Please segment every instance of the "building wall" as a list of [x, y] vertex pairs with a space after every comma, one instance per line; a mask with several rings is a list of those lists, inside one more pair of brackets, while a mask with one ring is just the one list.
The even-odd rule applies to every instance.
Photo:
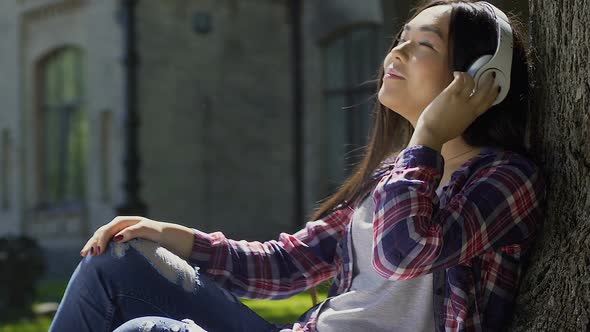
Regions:
[[[116, 120], [122, 109], [120, 57], [120, 30], [116, 21], [115, 1], [5, 1], [1, 2], [0, 19], [3, 37], [0, 42], [0, 67], [5, 78], [0, 83], [0, 93], [4, 106], [0, 114], [0, 128], [9, 128], [13, 153], [10, 166], [9, 183], [10, 206], [5, 210], [0, 210], [0, 234], [28, 235], [37, 238], [45, 250], [48, 262], [48, 275], [70, 274], [79, 259], [78, 250], [86, 241], [93, 230], [112, 219], [114, 215], [112, 204], [121, 198], [119, 186], [102, 186], [100, 152], [102, 139], [100, 132], [102, 112], [112, 112], [114, 121], [111, 140], [113, 155], [119, 156], [122, 136]], [[86, 209], [81, 213], [58, 212], [49, 214], [38, 209], [38, 183], [40, 174], [37, 167], [40, 144], [37, 131], [39, 104], [38, 76], [37, 71], [39, 61], [56, 50], [66, 46], [76, 47], [82, 50], [86, 58], [84, 77], [87, 94], [85, 98], [90, 125], [89, 132], [87, 203]], [[112, 183], [121, 182], [120, 161], [110, 157], [111, 164], [107, 166], [111, 178], [106, 180]], [[113, 197], [104, 201], [103, 197]], [[102, 191], [107, 187], [108, 193]]]
[[18, 97], [21, 90], [18, 79], [19, 73], [19, 53], [18, 42], [19, 34], [17, 17], [13, 14], [15, 10], [15, 3], [11, 1], [1, 1], [0, 6], [0, 66], [3, 78], [0, 82], [0, 100], [2, 100], [2, 111], [0, 111], [0, 131], [8, 132], [11, 139], [11, 159], [7, 169], [1, 171], [7, 175], [7, 192], [0, 193], [3, 201], [7, 202], [6, 206], [0, 206], [0, 229], [3, 233], [16, 234], [20, 233], [20, 202], [18, 198], [20, 194], [21, 172], [16, 155], [22, 148], [22, 143], [19, 135], [20, 131], [20, 120], [19, 115], [20, 101]]
[[[93, 77], [87, 81], [88, 109], [93, 124], [97, 124], [98, 113], [102, 109], [120, 110], [120, 73], [113, 62], [119, 56], [116, 52], [119, 45], [118, 35], [112, 33], [117, 30], [112, 10], [113, 1], [90, 2], [72, 1], [40, 1], [3, 1], [0, 21], [3, 26], [3, 37], [0, 43], [2, 48], [0, 66], [4, 77], [10, 77], [1, 81], [2, 87], [3, 110], [0, 114], [0, 126], [9, 129], [14, 153], [9, 180], [10, 208], [0, 212], [2, 233], [25, 233], [38, 236], [43, 241], [51, 239], [66, 240], [78, 240], [87, 235], [87, 229], [97, 224], [99, 220], [104, 219], [104, 205], [96, 205], [97, 187], [92, 181], [97, 178], [97, 163], [90, 163], [88, 179], [91, 183], [88, 216], [75, 223], [67, 223], [59, 216], [44, 218], [42, 223], [34, 211], [37, 198], [38, 173], [35, 167], [37, 157], [36, 128], [37, 97], [35, 72], [39, 59], [64, 46], [74, 46], [83, 49], [88, 61], [86, 77]], [[93, 126], [89, 159], [95, 158], [98, 143], [97, 128]]]
[[[293, 224], [292, 123], [289, 28], [285, 3], [278, 1], [141, 1], [138, 8], [138, 29], [141, 61], [139, 94], [141, 115], [142, 196], [148, 205], [150, 218], [180, 223], [207, 231], [222, 230], [229, 236], [244, 238], [273, 238]], [[212, 28], [209, 33], [200, 33], [192, 29], [196, 15], [210, 15]]]
[[[143, 162], [140, 177], [142, 183], [141, 196], [149, 208], [148, 216], [154, 219], [179, 223], [208, 231], [221, 230], [236, 238], [275, 238], [280, 231], [293, 230], [292, 189], [292, 115], [290, 91], [289, 28], [285, 3], [274, 1], [249, 3], [202, 1], [140, 1], [137, 10], [139, 52], [141, 58], [139, 75], [140, 153]], [[50, 276], [67, 276], [79, 260], [78, 251], [95, 229], [111, 220], [115, 215], [114, 207], [122, 201], [123, 100], [122, 33], [116, 1], [39, 1], [2, 2], [1, 24], [5, 26], [0, 61], [3, 72], [13, 77], [12, 83], [2, 80], [6, 110], [0, 113], [1, 129], [9, 127], [14, 137], [14, 172], [23, 171], [10, 179], [11, 209], [1, 210], [1, 234], [26, 234], [37, 238], [46, 250]], [[85, 80], [90, 131], [87, 210], [79, 214], [43, 214], [36, 209], [39, 194], [37, 164], [39, 144], [36, 131], [38, 105], [36, 68], [39, 60], [63, 46], [73, 46], [82, 50], [86, 58]], [[195, 14], [211, 14], [213, 28], [210, 33], [199, 33], [193, 28]], [[104, 142], [101, 120], [110, 113], [109, 152], [108, 161], [101, 153]], [[104, 161], [109, 177], [104, 179]]]
[[[47, 7], [37, 6], [20, 12], [21, 39], [19, 43], [23, 51], [22, 74], [22, 110], [23, 122], [21, 130], [24, 146], [21, 162], [27, 175], [23, 177], [23, 186], [25, 190], [22, 197], [24, 214], [22, 226], [24, 233], [35, 236], [48, 241], [53, 240], [60, 244], [70, 241], [77, 243], [86, 238], [90, 231], [111, 220], [113, 216], [112, 201], [103, 201], [100, 170], [101, 120], [101, 113], [107, 111], [120, 114], [122, 110], [120, 34], [116, 23], [114, 1], [92, 2], [72, 1], [67, 5], [53, 7], [50, 3]], [[36, 130], [40, 99], [36, 83], [39, 79], [37, 69], [39, 61], [52, 52], [64, 46], [72, 46], [81, 49], [85, 57], [85, 64], [86, 110], [88, 114], [90, 126], [89, 131], [90, 138], [88, 172], [87, 211], [80, 214], [59, 213], [49, 215], [36, 209], [39, 198], [37, 160], [40, 147]], [[118, 149], [122, 144], [122, 130], [113, 130], [112, 134], [113, 154], [120, 155]], [[113, 182], [120, 182], [119, 162], [109, 165], [112, 170]], [[110, 197], [117, 197], [120, 189], [112, 185]]]

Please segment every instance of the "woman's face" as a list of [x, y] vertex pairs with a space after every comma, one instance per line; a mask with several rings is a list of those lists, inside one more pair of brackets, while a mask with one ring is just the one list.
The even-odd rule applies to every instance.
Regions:
[[422, 11], [406, 25], [397, 44], [388, 54], [383, 63], [385, 71], [381, 88], [378, 95], [379, 101], [385, 106], [401, 115], [415, 125], [421, 113], [432, 100], [452, 81], [453, 77], [449, 64], [448, 43], [448, 35], [451, 6], [441, 5], [428, 8]]

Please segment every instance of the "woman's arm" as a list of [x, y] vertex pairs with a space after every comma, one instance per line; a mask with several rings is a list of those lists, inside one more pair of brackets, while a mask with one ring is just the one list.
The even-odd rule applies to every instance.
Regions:
[[539, 200], [544, 196], [544, 186], [538, 170], [530, 161], [516, 155], [506, 159], [490, 159], [488, 166], [479, 169], [461, 191], [454, 196], [442, 210], [438, 210], [438, 199], [435, 191], [442, 175], [443, 159], [439, 152], [426, 146], [419, 145], [408, 148], [402, 152], [393, 170], [380, 181], [374, 192], [375, 202], [373, 264], [376, 271], [383, 276], [394, 280], [407, 279], [466, 262], [487, 250], [497, 249], [502, 246], [524, 243], [534, 235], [539, 219]]
[[[226, 238], [222, 232], [206, 233], [192, 228], [193, 241], [188, 261], [192, 266], [197, 266], [225, 288], [230, 290], [239, 297], [280, 299], [289, 297], [310, 288], [335, 275], [337, 259], [336, 248], [342, 237], [349, 220], [352, 209], [347, 207], [335, 211], [320, 220], [308, 222], [303, 229], [294, 234], [281, 233], [278, 240], [262, 242], [237, 241]], [[184, 244], [178, 250], [188, 253], [186, 230], [181, 230]]]
[[164, 247], [185, 260], [188, 260], [192, 251], [194, 240], [194, 234], [193, 229], [177, 224], [165, 222], [161, 222], [161, 235], [160, 244]]

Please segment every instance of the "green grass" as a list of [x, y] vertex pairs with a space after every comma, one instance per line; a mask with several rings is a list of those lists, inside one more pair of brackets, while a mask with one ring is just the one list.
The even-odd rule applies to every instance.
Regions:
[[[249, 307], [270, 322], [279, 323], [286, 323], [295, 321], [299, 316], [312, 306], [311, 296], [305, 292], [284, 300], [241, 300]], [[31, 320], [23, 320], [6, 324], [0, 323], [0, 332], [44, 332], [48, 331], [52, 319], [47, 317], [41, 317]], [[37, 303], [50, 301], [59, 302], [64, 292], [67, 285], [67, 281], [60, 280], [56, 281], [46, 281], [39, 284], [36, 304]], [[324, 286], [319, 288], [318, 300], [320, 301], [326, 298], [326, 287]]]
[[[276, 323], [284, 323], [293, 322], [312, 306], [311, 296], [306, 292], [305, 292], [284, 300], [250, 300], [244, 299], [241, 301], [268, 321]], [[318, 294], [318, 300], [320, 301], [326, 298], [326, 293], [324, 292]]]
[[[0, 332], [47, 332], [51, 323], [52, 319], [51, 317], [38, 317], [34, 319], [26, 319], [24, 318], [19, 321], [4, 323], [0, 323]], [[59, 280], [55, 280], [51, 281], [47, 281], [39, 283], [37, 290], [37, 299], [34, 304], [45, 302], [59, 302], [64, 292], [67, 285], [67, 281]]]
[[3, 324], [0, 328], [0, 332], [47, 332], [50, 326], [52, 319], [45, 317], [43, 318], [38, 318], [31, 321], [29, 320], [24, 320], [20, 322], [15, 322], [8, 324]]

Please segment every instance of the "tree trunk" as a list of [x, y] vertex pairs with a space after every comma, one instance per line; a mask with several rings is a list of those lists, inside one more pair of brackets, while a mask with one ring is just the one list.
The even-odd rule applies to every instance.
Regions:
[[515, 316], [511, 327], [511, 331], [590, 331], [590, 179], [590, 87], [589, 82], [590, 62], [590, 5], [589, 1], [569, 0], [531, 0], [529, 4], [531, 41], [538, 54], [534, 76], [537, 85], [533, 90], [532, 102], [531, 141], [532, 149], [544, 171], [547, 182], [547, 199], [543, 229], [534, 248], [530, 266], [524, 278], [516, 304]]

